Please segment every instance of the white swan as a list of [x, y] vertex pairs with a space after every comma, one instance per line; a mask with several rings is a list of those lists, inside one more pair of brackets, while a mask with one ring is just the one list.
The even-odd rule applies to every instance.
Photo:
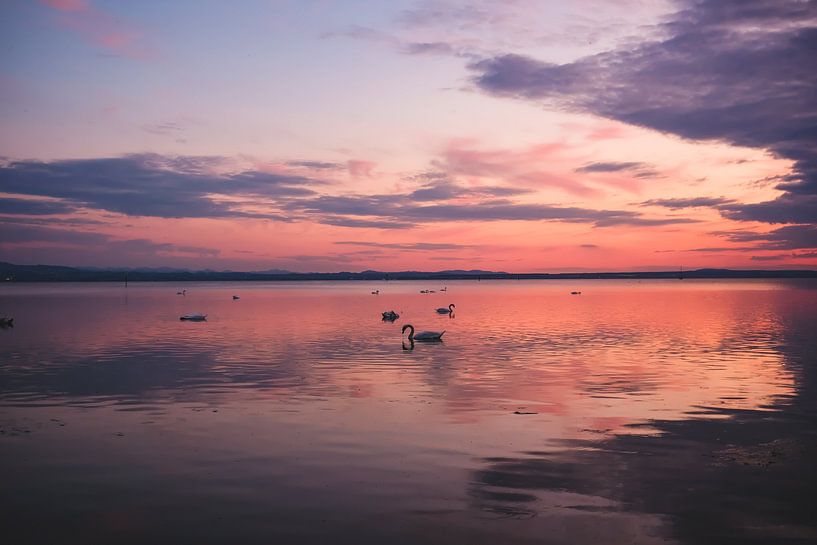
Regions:
[[402, 329], [402, 333], [405, 333], [406, 329], [410, 329], [408, 337], [409, 341], [441, 341], [443, 335], [445, 331], [440, 332], [424, 331], [419, 332], [415, 334], [415, 328], [410, 324], [405, 324]]
[[445, 307], [441, 307], [436, 309], [436, 312], [440, 314], [449, 314], [453, 313], [455, 306], [454, 304], [450, 304], [447, 308]]

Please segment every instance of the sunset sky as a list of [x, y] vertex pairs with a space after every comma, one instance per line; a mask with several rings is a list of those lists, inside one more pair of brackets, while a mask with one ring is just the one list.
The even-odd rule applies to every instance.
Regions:
[[792, 0], [608, 1], [243, 0], [234, 2], [200, 1], [5, 0], [0, 15], [0, 260], [23, 264], [315, 271], [482, 269], [515, 272], [667, 270], [702, 268], [817, 268], [817, 2]]

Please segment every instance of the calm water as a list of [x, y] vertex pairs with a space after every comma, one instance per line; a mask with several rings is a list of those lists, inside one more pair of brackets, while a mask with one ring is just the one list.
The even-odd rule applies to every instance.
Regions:
[[[437, 282], [289, 283], [78, 285], [0, 285], [0, 313], [16, 317], [14, 329], [0, 330], [0, 530], [4, 543], [639, 543], [817, 543], [817, 447], [817, 281], [695, 281], [448, 281], [448, 292], [420, 295], [419, 289], [439, 289]], [[400, 338], [404, 323], [446, 332], [443, 343], [411, 345]], [[208, 313], [207, 323], [180, 322], [178, 317], [191, 311]], [[394, 323], [381, 322], [380, 313], [393, 308], [402, 316]], [[434, 308], [456, 303], [454, 316], [437, 315]]]

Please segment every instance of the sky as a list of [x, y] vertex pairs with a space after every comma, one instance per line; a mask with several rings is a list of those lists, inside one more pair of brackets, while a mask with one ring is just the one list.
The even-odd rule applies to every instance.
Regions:
[[817, 268], [817, 1], [785, 0], [570, 1], [284, 0], [200, 1], [4, 0], [0, 14], [0, 262], [97, 267], [164, 267], [245, 271], [279, 269], [301, 272], [477, 269], [514, 272], [670, 270], [716, 267], [778, 269]]

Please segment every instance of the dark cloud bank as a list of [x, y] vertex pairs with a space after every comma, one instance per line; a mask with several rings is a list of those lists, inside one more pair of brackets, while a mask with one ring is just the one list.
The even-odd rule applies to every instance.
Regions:
[[519, 54], [503, 54], [469, 64], [477, 88], [494, 95], [554, 103], [566, 109], [590, 113], [692, 139], [713, 140], [768, 150], [775, 156], [793, 161], [793, 171], [776, 186], [785, 193], [775, 200], [754, 204], [725, 203], [719, 210], [730, 219], [779, 223], [813, 223], [817, 221], [817, 2], [792, 0], [690, 0], [679, 3], [681, 10], [662, 26], [664, 39], [614, 50], [561, 65], [547, 63]]

